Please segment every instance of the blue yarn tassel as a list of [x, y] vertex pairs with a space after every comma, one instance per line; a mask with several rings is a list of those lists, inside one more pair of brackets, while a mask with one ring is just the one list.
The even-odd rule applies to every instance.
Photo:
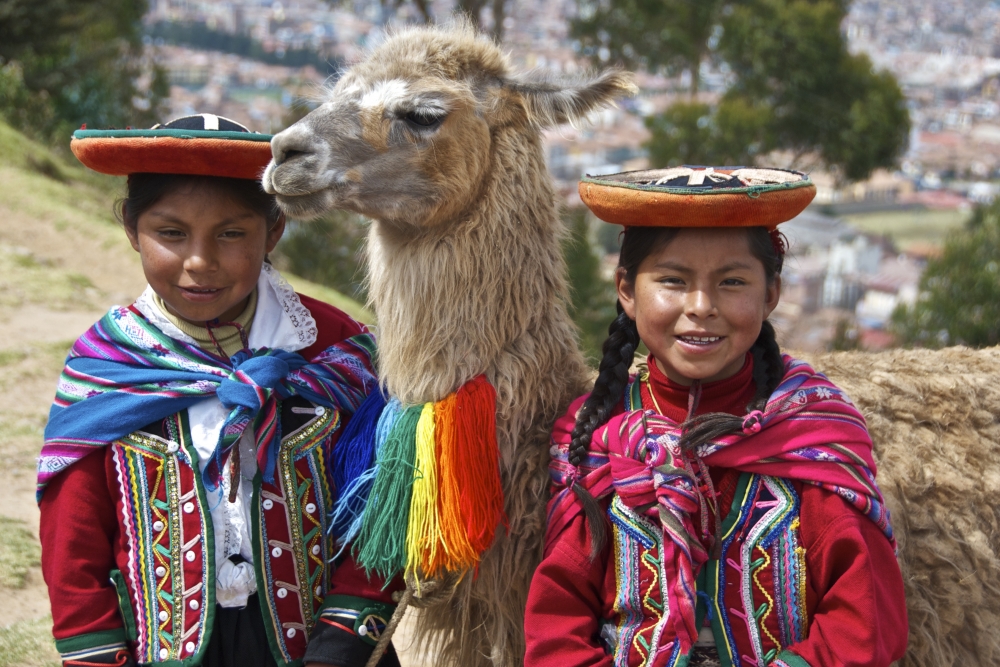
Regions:
[[378, 452], [401, 411], [401, 404], [394, 398], [387, 404], [379, 391], [375, 391], [365, 401], [352, 419], [334, 450], [334, 478], [339, 494], [331, 514], [330, 531], [340, 544], [341, 550], [355, 538], [361, 529], [363, 513], [378, 470]]
[[331, 468], [336, 494], [348, 488], [354, 480], [374, 464], [375, 442], [375, 432], [379, 417], [387, 402], [379, 389], [368, 395], [348, 422], [341, 436], [338, 440], [331, 454], [332, 464]]

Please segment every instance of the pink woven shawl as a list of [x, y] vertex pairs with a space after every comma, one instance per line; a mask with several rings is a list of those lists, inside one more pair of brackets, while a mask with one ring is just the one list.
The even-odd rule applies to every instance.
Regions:
[[663, 638], [669, 643], [674, 636], [685, 654], [697, 638], [695, 623], [695, 581], [699, 568], [708, 558], [709, 536], [695, 534], [693, 515], [705, 512], [706, 503], [700, 492], [695, 472], [702, 465], [735, 469], [817, 485], [843, 497], [877, 525], [894, 545], [888, 511], [876, 483], [872, 444], [863, 417], [841, 390], [805, 363], [785, 356], [785, 376], [762, 412], [753, 412], [744, 419], [743, 431], [708, 443], [693, 453], [683, 454], [678, 446], [681, 426], [651, 410], [626, 409], [595, 431], [587, 460], [578, 468], [568, 465], [568, 443], [555, 443], [550, 471], [558, 489], [549, 505], [547, 540], [549, 544], [582, 511], [570, 487], [577, 480], [598, 499], [614, 491], [626, 505], [658, 522], [664, 532], [663, 560], [668, 581], [669, 626]]

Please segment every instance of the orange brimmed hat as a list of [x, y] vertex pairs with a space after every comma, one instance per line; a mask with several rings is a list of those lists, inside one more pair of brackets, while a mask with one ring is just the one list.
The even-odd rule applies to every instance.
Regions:
[[816, 188], [807, 175], [795, 171], [765, 168], [723, 167], [685, 167], [637, 171], [586, 177], [579, 183], [579, 192], [583, 201], [597, 217], [606, 222], [625, 226], [680, 227], [747, 227], [760, 226], [772, 229], [802, 212], [815, 196]]
[[256, 133], [235, 121], [211, 114], [197, 114], [176, 119], [147, 130], [91, 130], [83, 129], [75, 131], [71, 143], [71, 151], [84, 165], [101, 173], [113, 175], [127, 175], [135, 173], [160, 173], [214, 176], [257, 180], [271, 159], [270, 140], [272, 135]]

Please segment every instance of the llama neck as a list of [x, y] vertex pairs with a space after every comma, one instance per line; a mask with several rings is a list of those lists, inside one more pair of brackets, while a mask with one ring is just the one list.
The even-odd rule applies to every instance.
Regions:
[[563, 232], [538, 138], [526, 141], [525, 137], [503, 132], [494, 138], [493, 168], [477, 202], [460, 219], [444, 223], [430, 230], [404, 231], [376, 222], [369, 233], [368, 251], [370, 303], [378, 319], [379, 373], [388, 390], [406, 404], [439, 400], [476, 375], [486, 373], [491, 380], [500, 356], [517, 352], [525, 338], [563, 333], [570, 326], [564, 303], [568, 299], [560, 242]]

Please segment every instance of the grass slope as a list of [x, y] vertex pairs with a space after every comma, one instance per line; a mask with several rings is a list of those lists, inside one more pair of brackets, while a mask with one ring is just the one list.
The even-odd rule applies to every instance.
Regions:
[[914, 247], [942, 247], [948, 232], [962, 225], [970, 217], [970, 212], [961, 210], [912, 210], [910, 211], [889, 211], [845, 216], [844, 219], [863, 232], [890, 236], [902, 251]]
[[61, 663], [51, 638], [51, 630], [52, 622], [50, 617], [21, 621], [0, 628], [0, 667], [58, 667]]

